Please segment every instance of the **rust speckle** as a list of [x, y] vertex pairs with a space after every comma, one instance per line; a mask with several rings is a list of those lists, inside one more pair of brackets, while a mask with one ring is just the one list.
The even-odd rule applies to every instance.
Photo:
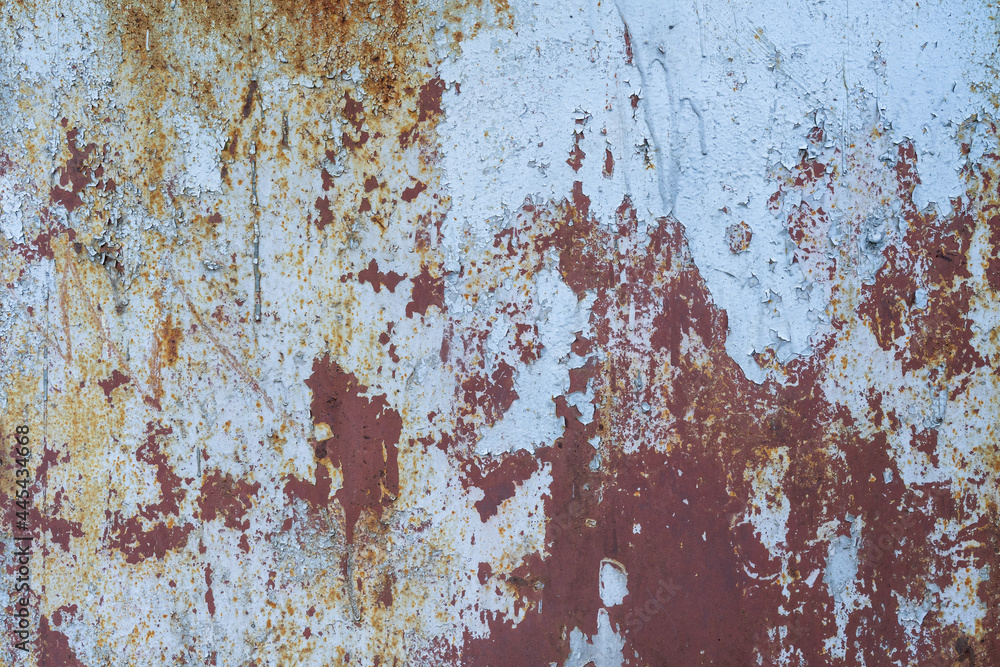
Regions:
[[257, 93], [258, 84], [255, 78], [250, 80], [240, 116], [245, 119], [249, 116], [252, 109], [253, 102]]
[[730, 252], [737, 254], [748, 251], [753, 234], [750, 227], [745, 221], [740, 222], [726, 227], [726, 239]]
[[171, 366], [175, 364], [179, 358], [179, 346], [183, 336], [183, 331], [180, 325], [174, 324], [173, 315], [168, 315], [160, 331], [160, 339], [161, 359], [165, 366]]

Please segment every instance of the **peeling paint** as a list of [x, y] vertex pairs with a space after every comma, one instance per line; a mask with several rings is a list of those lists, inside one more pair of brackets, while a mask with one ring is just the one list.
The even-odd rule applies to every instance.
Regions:
[[[590, 4], [447, 0], [216, 3], [19, 0], [0, 14], [0, 218], [0, 498], [5, 516], [0, 546], [10, 598], [4, 618], [3, 664], [411, 665], [1000, 665], [1000, 463], [995, 415], [1000, 413], [1000, 152], [997, 145], [996, 19], [987, 3], [652, 3], [635, 0]], [[16, 648], [16, 549], [25, 532], [32, 538], [29, 651]], [[16, 427], [31, 428], [30, 478], [17, 474]], [[28, 488], [31, 511], [14, 504]]]

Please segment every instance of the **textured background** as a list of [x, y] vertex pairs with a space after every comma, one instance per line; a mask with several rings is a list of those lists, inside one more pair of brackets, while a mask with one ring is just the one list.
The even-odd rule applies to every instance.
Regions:
[[14, 589], [14, 426], [28, 424], [33, 435], [32, 653], [14, 650], [14, 596], [6, 607], [2, 648], [4, 664], [75, 665], [931, 665], [1000, 665], [1000, 340], [1000, 147], [998, 143], [998, 21], [989, 2], [854, 2], [419, 0], [20, 0], [0, 3], [0, 498], [5, 591]]

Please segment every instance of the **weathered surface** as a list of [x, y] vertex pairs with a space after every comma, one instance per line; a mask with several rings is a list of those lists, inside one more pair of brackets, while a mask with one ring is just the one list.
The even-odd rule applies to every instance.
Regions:
[[[619, 3], [278, 0], [247, 2], [63, 0], [3, 4], [0, 26], [0, 410], [4, 585], [11, 593], [1, 651], [5, 664], [416, 665], [1000, 665], [1000, 163], [996, 19], [987, 3]], [[31, 534], [30, 653], [16, 649], [16, 536]], [[29, 528], [18, 527], [15, 428], [31, 428]]]

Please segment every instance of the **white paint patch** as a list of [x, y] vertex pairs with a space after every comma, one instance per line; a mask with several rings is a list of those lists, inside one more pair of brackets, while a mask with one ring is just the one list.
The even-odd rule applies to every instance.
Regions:
[[857, 589], [857, 581], [859, 561], [858, 556], [863, 523], [859, 516], [851, 523], [851, 535], [835, 537], [830, 543], [823, 580], [834, 600], [834, 614], [837, 625], [837, 635], [826, 640], [826, 648], [834, 657], [845, 659], [847, 650], [847, 625], [852, 612], [866, 606], [870, 606], [870, 600]]
[[23, 216], [22, 207], [27, 199], [27, 195], [23, 188], [10, 176], [0, 176], [0, 233], [10, 241], [18, 242], [22, 240], [23, 234]]
[[941, 615], [942, 623], [947, 626], [955, 626], [963, 632], [975, 636], [984, 630], [983, 624], [987, 611], [984, 601], [978, 595], [979, 585], [991, 579], [988, 567], [978, 568], [970, 564], [953, 570], [951, 583], [941, 593]]
[[[822, 12], [800, 2], [749, 4], [708, 0], [697, 7], [680, 3], [656, 3], [622, 0], [617, 4], [631, 33], [637, 66], [643, 77], [642, 103], [655, 141], [662, 207], [684, 224], [694, 258], [715, 300], [729, 315], [727, 350], [749, 378], [761, 383], [767, 374], [748, 355], [774, 347], [781, 362], [811, 353], [810, 337], [824, 329], [828, 294], [821, 283], [811, 283], [791, 260], [793, 246], [783, 219], [774, 219], [766, 203], [778, 184], [768, 176], [772, 168], [790, 168], [799, 163], [807, 132], [814, 124], [826, 129], [828, 146], [845, 154], [852, 142], [868, 135], [877, 117], [888, 123], [895, 142], [911, 136], [917, 143], [921, 184], [914, 198], [920, 206], [936, 201], [939, 210], [948, 210], [948, 198], [961, 192], [959, 148], [954, 138], [955, 126], [986, 106], [989, 85], [973, 91], [967, 82], [990, 80], [979, 54], [992, 52], [995, 41], [988, 6], [873, 2], [859, 5], [840, 0], [825, 4]], [[725, 227], [740, 220], [749, 223], [754, 235], [748, 252], [732, 255], [726, 246]]]
[[628, 592], [627, 583], [627, 573], [623, 565], [617, 561], [605, 558], [601, 561], [599, 581], [600, 596], [604, 605], [610, 607], [621, 604]]
[[97, 3], [75, 2], [71, 10], [74, 20], [68, 21], [63, 19], [63, 11], [53, 4], [36, 13], [31, 23], [23, 25], [16, 29], [16, 34], [19, 38], [16, 50], [10, 49], [9, 53], [16, 53], [15, 61], [18, 66], [15, 70], [25, 82], [64, 83], [73, 81], [78, 75], [83, 64], [96, 50], [89, 36], [99, 33]]
[[563, 434], [565, 427], [564, 420], [556, 415], [555, 397], [565, 394], [569, 387], [569, 371], [579, 357], [570, 353], [576, 332], [589, 330], [589, 313], [596, 296], [589, 294], [579, 301], [570, 287], [563, 282], [557, 270], [545, 269], [536, 276], [536, 301], [541, 306], [537, 324], [543, 348], [540, 358], [522, 369], [514, 382], [518, 397], [498, 423], [481, 430], [481, 438], [477, 444], [477, 453], [495, 455], [500, 453], [522, 449], [533, 450], [539, 446], [550, 445]]
[[[443, 225], [446, 269], [457, 272], [465, 251], [492, 242], [491, 222], [504, 221], [529, 197], [537, 203], [563, 201], [570, 196], [574, 182], [581, 181], [584, 194], [591, 199], [590, 214], [607, 225], [626, 194], [636, 203], [643, 224], [660, 211], [655, 174], [642, 159], [649, 137], [641, 109], [633, 115], [629, 96], [639, 91], [639, 73], [626, 63], [620, 18], [611, 3], [593, 4], [583, 7], [565, 0], [537, 4], [521, 0], [510, 3], [518, 30], [483, 30], [462, 44], [462, 56], [456, 60], [446, 59], [439, 70], [446, 83], [460, 82], [461, 94], [444, 96], [445, 119], [439, 128], [446, 180], [450, 185], [453, 207]], [[611, 152], [616, 166], [610, 179], [603, 175], [605, 151]], [[574, 167], [568, 161], [575, 145], [585, 154]]]
[[[591, 213], [606, 224], [625, 195], [631, 199], [643, 224], [668, 213], [683, 222], [694, 258], [714, 300], [730, 317], [726, 348], [750, 379], [761, 383], [769, 374], [749, 356], [774, 348], [781, 363], [812, 353], [812, 338], [827, 329], [828, 283], [811, 279], [794, 259], [786, 218], [798, 195], [792, 195], [775, 216], [767, 202], [779, 187], [773, 172], [795, 168], [814, 124], [826, 130], [827, 172], [851, 187], [843, 158], [854, 140], [868, 135], [877, 117], [889, 124], [892, 140], [917, 139], [921, 185], [914, 196], [919, 206], [934, 202], [943, 212], [961, 188], [955, 127], [987, 104], [985, 96], [958, 82], [986, 80], [986, 73], [973, 54], [990, 52], [987, 7], [901, 7], [881, 1], [852, 9], [842, 0], [817, 13], [790, 1], [783, 10], [710, 0], [699, 7], [621, 0], [614, 8], [514, 3], [518, 32], [484, 31], [463, 45], [462, 57], [441, 67], [444, 80], [462, 82], [462, 94], [445, 96], [446, 120], [441, 127], [445, 169], [455, 205], [444, 225], [447, 269], [459, 271], [464, 249], [489, 242], [493, 224], [506, 220], [525, 199], [562, 201], [577, 180], [592, 202]], [[725, 228], [743, 220], [754, 231], [748, 252], [733, 254], [728, 249]], [[828, 206], [826, 188], [818, 188], [809, 204], [834, 210], [831, 226], [858, 207]], [[585, 158], [575, 171], [566, 161], [578, 131]], [[615, 174], [606, 180], [600, 169], [605, 148], [614, 156]], [[635, 66], [624, 64], [624, 29], [630, 31]], [[628, 97], [634, 93], [641, 102], [633, 111]]]
[[927, 591], [921, 600], [911, 600], [901, 596], [894, 592], [893, 594], [899, 604], [898, 615], [899, 621], [905, 630], [909, 640], [914, 644], [921, 634], [921, 627], [927, 614], [933, 606], [933, 599], [929, 593], [932, 591]]
[[769, 462], [758, 471], [748, 470], [745, 474], [750, 480], [753, 491], [752, 503], [748, 510], [747, 519], [754, 527], [757, 536], [773, 555], [779, 555], [779, 547], [785, 543], [787, 532], [787, 522], [790, 515], [790, 502], [783, 490], [782, 484], [790, 463], [787, 447], [782, 447], [770, 452]]
[[624, 663], [623, 652], [625, 640], [611, 628], [609, 616], [607, 610], [602, 608], [598, 610], [598, 633], [591, 637], [587, 637], [578, 629], [573, 629], [570, 635], [570, 654], [565, 663], [565, 667], [583, 667], [591, 662], [597, 667], [619, 667]]
[[219, 192], [222, 186], [220, 154], [225, 142], [222, 136], [201, 125], [193, 117], [177, 118], [178, 132], [184, 145], [184, 171], [182, 182], [185, 191], [196, 196], [206, 192]]

